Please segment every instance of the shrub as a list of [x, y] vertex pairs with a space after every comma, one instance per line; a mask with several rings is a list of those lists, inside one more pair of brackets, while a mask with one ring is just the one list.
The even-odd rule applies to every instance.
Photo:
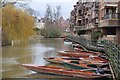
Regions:
[[54, 28], [52, 29], [44, 28], [46, 29], [41, 29], [40, 32], [40, 34], [46, 38], [57, 38], [61, 37], [61, 33], [58, 29]]

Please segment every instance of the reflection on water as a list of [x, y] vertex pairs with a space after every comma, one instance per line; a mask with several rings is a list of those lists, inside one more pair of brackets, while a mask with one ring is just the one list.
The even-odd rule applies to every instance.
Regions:
[[[40, 41], [30, 42], [30, 44], [25, 45], [13, 46], [3, 47], [2, 50], [2, 77], [5, 78], [17, 78], [28, 77], [24, 75], [33, 74], [35, 75], [36, 76], [40, 77], [44, 78], [42, 77], [48, 77], [44, 74], [45, 75], [39, 74], [36, 75], [34, 74], [37, 74], [33, 72], [29, 70], [28, 70], [21, 66], [21, 64], [32, 63], [32, 64], [45, 65], [49, 63], [42, 58], [46, 57], [53, 56], [53, 57], [58, 55], [57, 54], [56, 52], [60, 50], [68, 50], [72, 49], [72, 48], [71, 44], [67, 43], [64, 43], [63, 39], [41, 39]], [[49, 77], [53, 77], [53, 76], [47, 76]], [[27, 76], [30, 77], [30, 76], [31, 75]], [[57, 76], [54, 76], [54, 78], [55, 77]]]

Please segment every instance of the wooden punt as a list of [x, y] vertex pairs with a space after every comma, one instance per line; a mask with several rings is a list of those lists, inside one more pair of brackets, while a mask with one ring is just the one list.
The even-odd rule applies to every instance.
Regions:
[[74, 57], [86, 57], [91, 55], [95, 56], [99, 56], [100, 54], [96, 52], [84, 51], [79, 51], [81, 52], [77, 51], [59, 51], [57, 52], [59, 56]]
[[82, 51], [70, 51], [67, 50], [63, 51], [57, 51], [57, 53], [80, 53]]
[[44, 58], [45, 60], [51, 63], [60, 64], [62, 64], [62, 62], [66, 62], [77, 61], [80, 63], [107, 63], [109, 61], [99, 58], [100, 57], [95, 57], [91, 59], [89, 59], [89, 57], [78, 58], [64, 57], [57, 57], [59, 58], [51, 57], [46, 58], [48, 57]]
[[84, 63], [80, 63], [76, 61], [71, 61], [73, 62], [63, 62], [64, 65], [69, 68], [73, 69], [84, 70], [88, 70], [93, 72], [97, 72], [96, 71], [98, 67], [102, 68], [106, 71], [110, 71], [111, 70], [107, 68], [109, 67], [108, 63], [86, 63], [88, 64]]
[[68, 62], [80, 60], [82, 59], [76, 58], [64, 57], [54, 58], [56, 57], [49, 57], [47, 58], [48, 57], [44, 58], [45, 60], [51, 63], [60, 64], [62, 64], [62, 62]]
[[72, 44], [73, 48], [77, 51], [83, 51], [83, 50], [87, 51], [87, 49], [81, 45], [77, 44]]
[[74, 48], [75, 51], [88, 51], [82, 48]]
[[112, 76], [109, 74], [97, 74], [93, 72], [87, 71], [83, 71], [71, 69], [58, 67], [52, 66], [42, 66], [31, 64], [23, 64], [21, 65], [28, 69], [39, 73], [44, 73], [57, 75], [70, 76], [75, 77], [88, 78], [99, 78], [108, 76]]
[[86, 48], [79, 44], [72, 44], [73, 48], [77, 51], [83, 51], [81, 50], [88, 51]]
[[79, 44], [72, 44], [73, 47], [78, 48], [85, 48]]

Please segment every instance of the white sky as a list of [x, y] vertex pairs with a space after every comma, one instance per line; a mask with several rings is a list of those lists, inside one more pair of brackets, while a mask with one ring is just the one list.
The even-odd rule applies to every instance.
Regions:
[[33, 1], [28, 4], [30, 5], [32, 9], [39, 11], [41, 16], [43, 17], [45, 12], [46, 6], [48, 4], [49, 4], [54, 7], [58, 5], [62, 6], [61, 7], [61, 15], [65, 18], [69, 18], [70, 13], [73, 8], [73, 4], [74, 6], [78, 0], [31, 0]]

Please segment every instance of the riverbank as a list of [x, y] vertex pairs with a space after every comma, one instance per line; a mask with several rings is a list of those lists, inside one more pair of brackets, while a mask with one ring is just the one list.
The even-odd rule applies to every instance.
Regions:
[[54, 38], [48, 38], [50, 37], [46, 38], [40, 35], [32, 35], [31, 38], [30, 36], [28, 40], [21, 40], [23, 41], [18, 40], [14, 40], [7, 42], [9, 41], [5, 42], [2, 42], [1, 46], [8, 46], [19, 45], [31, 42], [38, 41], [44, 38], [45, 39], [64, 39], [65, 37], [66, 36], [62, 36], [57, 38], [58, 37]]

